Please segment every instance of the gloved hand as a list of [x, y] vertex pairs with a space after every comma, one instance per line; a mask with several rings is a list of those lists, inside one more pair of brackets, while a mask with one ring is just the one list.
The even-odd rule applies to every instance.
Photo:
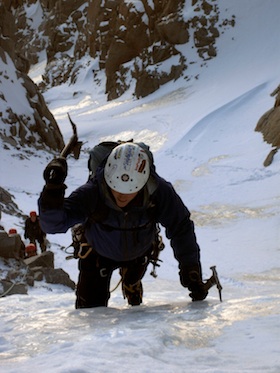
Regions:
[[201, 266], [197, 264], [197, 265], [188, 266], [186, 265], [180, 265], [180, 269], [179, 273], [180, 279], [182, 286], [186, 287], [192, 292], [189, 294], [193, 301], [200, 301], [206, 298], [208, 294], [208, 291], [206, 290], [202, 281], [201, 268]]
[[43, 172], [43, 176], [46, 182], [40, 197], [40, 205], [43, 210], [52, 209], [57, 209], [62, 207], [64, 200], [65, 189], [67, 188], [64, 182], [66, 178], [67, 174], [67, 164], [66, 159], [62, 158], [54, 158], [47, 166]]
[[39, 202], [42, 210], [58, 209], [62, 207], [64, 202], [64, 196], [66, 187], [67, 188], [65, 184], [56, 185], [54, 184], [46, 184], [44, 187], [42, 192], [40, 196]]
[[66, 178], [68, 169], [66, 159], [64, 158], [54, 158], [47, 166], [44, 171], [43, 176], [47, 184], [59, 185], [63, 184]]

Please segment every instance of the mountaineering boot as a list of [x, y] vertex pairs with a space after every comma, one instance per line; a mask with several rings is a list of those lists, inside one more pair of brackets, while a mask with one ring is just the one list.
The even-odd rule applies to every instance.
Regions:
[[122, 284], [122, 289], [124, 297], [125, 298], [127, 298], [128, 304], [132, 305], [133, 306], [140, 305], [142, 302], [143, 293], [143, 289], [142, 282], [139, 280], [136, 284], [132, 285], [127, 285], [123, 283]]

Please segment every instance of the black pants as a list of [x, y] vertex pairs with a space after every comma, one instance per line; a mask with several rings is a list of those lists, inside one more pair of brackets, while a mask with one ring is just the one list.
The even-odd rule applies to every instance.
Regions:
[[129, 287], [134, 285], [142, 279], [146, 272], [149, 261], [151, 249], [144, 256], [128, 262], [117, 262], [101, 256], [94, 252], [92, 252], [84, 259], [79, 259], [79, 275], [76, 293], [76, 308], [87, 308], [103, 306], [107, 306], [110, 296], [110, 283], [113, 271], [118, 268], [121, 268], [123, 284]]
[[37, 247], [36, 241], [38, 241], [38, 242], [40, 246], [42, 254], [43, 252], [47, 250], [46, 249], [45, 236], [40, 236], [36, 237], [29, 237], [27, 238], [31, 241], [29, 242], [32, 243]]

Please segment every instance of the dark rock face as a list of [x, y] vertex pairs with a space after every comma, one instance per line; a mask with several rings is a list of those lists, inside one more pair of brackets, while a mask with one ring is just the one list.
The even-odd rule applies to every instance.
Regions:
[[[16, 216], [21, 217], [22, 217], [22, 213], [20, 209], [18, 208], [17, 204], [16, 204], [13, 199], [15, 197], [12, 195], [7, 191], [4, 188], [0, 187], [0, 212], [2, 211], [7, 214]], [[1, 215], [0, 217], [0, 222], [1, 220]]]
[[[177, 46], [184, 44], [189, 49], [188, 42], [193, 42], [199, 56], [204, 60], [211, 58], [216, 55], [215, 42], [220, 33], [218, 29], [219, 17], [217, 2], [193, 1], [192, 7], [197, 15], [191, 19], [185, 19], [183, 12], [185, 1], [179, 0], [171, 0], [167, 1], [155, 0], [152, 7], [150, 2], [144, 0], [137, 3], [122, 0], [116, 1], [100, 1], [90, 2], [85, 20], [85, 38], [88, 42], [89, 53], [93, 58], [97, 58], [99, 63], [99, 69], [104, 69], [107, 77], [106, 90], [109, 100], [119, 97], [123, 93], [135, 82], [135, 88], [134, 93], [136, 97], [143, 97], [155, 91], [162, 85], [172, 80], [178, 79], [188, 67], [188, 62]], [[172, 60], [168, 67], [163, 64]]]
[[264, 141], [270, 144], [274, 147], [269, 153], [267, 157], [264, 161], [264, 166], [268, 166], [272, 163], [274, 155], [275, 155], [280, 147], [280, 84], [271, 94], [272, 97], [275, 96], [275, 100], [274, 107], [270, 109], [262, 115], [258, 122], [256, 126], [255, 131], [262, 133]]
[[[128, 1], [124, 0], [84, 1], [62, 0], [52, 1], [42, 0], [38, 2], [25, 0], [13, 7], [17, 19], [16, 36], [16, 49], [21, 55], [28, 56], [28, 62], [37, 63], [39, 51], [46, 50], [47, 64], [43, 78], [42, 89], [68, 82], [72, 85], [76, 81], [79, 71], [84, 68], [85, 58], [95, 59], [95, 68], [92, 72], [93, 85], [98, 83], [96, 76], [99, 71], [105, 71], [106, 77], [106, 92], [109, 100], [119, 97], [133, 85], [135, 97], [143, 97], [153, 92], [168, 81], [179, 79], [192, 61], [187, 61], [185, 55], [178, 46], [185, 45], [187, 51], [194, 48], [202, 61], [215, 57], [217, 53], [215, 45], [216, 40], [226, 28], [234, 26], [234, 16], [229, 15], [231, 19], [220, 19], [218, 4], [218, 0], [193, 0], [186, 10], [185, 0]], [[36, 7], [36, 14], [40, 13], [41, 21], [37, 33], [34, 33], [33, 18], [24, 11], [23, 4]], [[188, 11], [194, 15], [189, 19]]]
[[[234, 16], [229, 15], [230, 19], [220, 19], [218, 4], [218, 0], [195, 0], [187, 7], [184, 0], [151, 1], [103, 0], [92, 1], [78, 0], [23, 0], [19, 1], [3, 0], [0, 6], [0, 86], [9, 88], [0, 90], [0, 100], [5, 110], [1, 111], [0, 137], [8, 147], [32, 147], [36, 149], [51, 149], [59, 152], [64, 146], [63, 139], [54, 117], [48, 109], [41, 92], [49, 88], [66, 83], [73, 86], [83, 70], [88, 69], [88, 78], [92, 80], [92, 84], [98, 86], [100, 82], [99, 74], [105, 73], [106, 79], [105, 91], [109, 100], [119, 97], [130, 88], [136, 98], [147, 96], [169, 81], [173, 81], [182, 76], [186, 79], [190, 79], [186, 73], [188, 66], [194, 61], [188, 61], [187, 51], [195, 50], [198, 59], [205, 61], [217, 55], [215, 43], [221, 32], [235, 25]], [[47, 57], [42, 81], [38, 86], [27, 76], [31, 66], [39, 62], [42, 52]], [[15, 91], [24, 108], [20, 107], [7, 92]], [[182, 53], [182, 44], [186, 52]]]
[[[3, 1], [0, 5], [0, 87], [0, 100], [2, 109], [1, 113], [0, 130], [0, 137], [8, 147], [29, 147], [37, 149], [43, 149], [48, 148], [57, 151], [62, 149], [64, 145], [63, 139], [54, 117], [48, 109], [43, 97], [35, 83], [27, 76], [30, 66], [29, 54], [26, 58], [17, 47], [17, 40], [16, 31], [19, 26], [12, 12], [12, 2], [8, 1]], [[25, 49], [28, 45], [25, 39]], [[18, 7], [22, 2], [17, 2]]]
[[274, 107], [269, 110], [262, 115], [257, 124], [255, 130], [262, 133], [264, 140], [273, 146], [280, 148], [280, 84], [271, 94], [272, 97], [275, 96], [275, 100]]

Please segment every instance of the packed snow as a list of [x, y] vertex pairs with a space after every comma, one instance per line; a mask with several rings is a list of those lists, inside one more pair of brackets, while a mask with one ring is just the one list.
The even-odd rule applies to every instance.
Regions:
[[[47, 91], [44, 96], [62, 131], [66, 142], [71, 136], [71, 127], [67, 117], [67, 111], [77, 126], [79, 138], [84, 144], [80, 159], [68, 158], [69, 173], [66, 181], [69, 193], [87, 180], [88, 150], [103, 139], [132, 139], [146, 142], [154, 152], [156, 167], [159, 174], [172, 183], [192, 213], [200, 246], [204, 280], [211, 276], [210, 266], [216, 265], [223, 289], [221, 303], [216, 287], [211, 288], [205, 301], [192, 303], [187, 291], [179, 283], [178, 266], [169, 243], [162, 229], [165, 246], [157, 279], [149, 275], [150, 267], [144, 279], [144, 304], [137, 307], [128, 307], [119, 287], [112, 292], [108, 308], [74, 310], [75, 294], [71, 289], [38, 281], [27, 295], [16, 295], [0, 298], [0, 370], [5, 373], [20, 372], [68, 373], [115, 372], [217, 373], [254, 372], [278, 373], [280, 369], [280, 297], [279, 293], [280, 277], [279, 263], [280, 255], [279, 227], [280, 223], [280, 155], [276, 154], [273, 162], [268, 168], [262, 165], [271, 148], [254, 129], [259, 118], [275, 104], [270, 94], [279, 84], [280, 51], [278, 46], [280, 4], [278, 0], [233, 1], [223, 0], [220, 5], [221, 13], [236, 15], [236, 25], [217, 39], [218, 57], [207, 62], [207, 66], [201, 67], [199, 63], [192, 65], [188, 74], [199, 75], [198, 79], [181, 79], [166, 85], [152, 95], [139, 100], [131, 99], [129, 92], [113, 102], [107, 102], [101, 85], [99, 91], [90, 81], [90, 66], [74, 87], [60, 86]], [[37, 200], [43, 185], [42, 172], [52, 156], [43, 152], [27, 156], [1, 148], [1, 186], [13, 194], [20, 209], [26, 214], [37, 208]], [[66, 252], [61, 249], [72, 243], [70, 232], [48, 237], [55, 255], [55, 268], [64, 268], [76, 282], [78, 273], [76, 260], [66, 260]], [[1, 223], [7, 230], [14, 226], [23, 237], [23, 222], [15, 217], [3, 214]], [[31, 72], [31, 77], [36, 81], [40, 80], [41, 69], [37, 66]], [[119, 282], [119, 274], [115, 272], [111, 286], [112, 290]]]

